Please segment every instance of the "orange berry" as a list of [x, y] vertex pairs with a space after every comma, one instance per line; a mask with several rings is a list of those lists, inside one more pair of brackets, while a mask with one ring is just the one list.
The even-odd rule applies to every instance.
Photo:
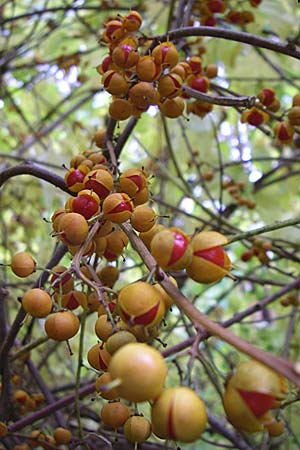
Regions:
[[12, 258], [11, 265], [11, 269], [14, 273], [16, 275], [21, 278], [24, 278], [32, 274], [36, 269], [36, 264], [34, 260], [30, 254], [26, 252], [20, 252], [15, 254]]
[[34, 288], [27, 291], [22, 298], [22, 305], [25, 311], [34, 317], [40, 318], [45, 317], [51, 312], [52, 308], [52, 303], [50, 295], [44, 290], [38, 288]]

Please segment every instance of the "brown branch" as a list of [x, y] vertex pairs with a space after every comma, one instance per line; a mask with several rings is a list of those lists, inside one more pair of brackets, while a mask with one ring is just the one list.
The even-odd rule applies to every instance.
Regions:
[[193, 89], [186, 85], [182, 87], [183, 92], [187, 94], [191, 97], [202, 100], [208, 103], [217, 105], [226, 106], [232, 106], [250, 108], [256, 103], [256, 97], [254, 96], [250, 97], [246, 96], [233, 97], [225, 96], [214, 96], [197, 91], [197, 90]]
[[300, 59], [300, 50], [298, 50], [296, 46], [290, 43], [275, 42], [250, 33], [232, 30], [219, 27], [200, 26], [198, 27], [187, 27], [170, 31], [164, 34], [152, 37], [153, 41], [151, 48], [157, 45], [157, 43], [167, 40], [176, 40], [184, 37], [193, 36], [204, 36], [240, 42], [246, 44], [256, 47], [264, 48], [279, 53], [284, 54], [296, 59]]
[[65, 183], [63, 178], [59, 176], [54, 173], [49, 171], [30, 162], [27, 163], [22, 164], [3, 170], [0, 174], [0, 187], [8, 180], [13, 177], [20, 175], [24, 175], [27, 174], [46, 181], [54, 186], [59, 188], [70, 195], [77, 195], [70, 191]]

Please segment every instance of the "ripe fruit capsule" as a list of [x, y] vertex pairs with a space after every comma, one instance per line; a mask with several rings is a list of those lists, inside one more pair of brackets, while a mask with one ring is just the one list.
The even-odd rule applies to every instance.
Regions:
[[80, 322], [77, 316], [70, 311], [59, 311], [48, 316], [45, 322], [45, 331], [49, 338], [59, 341], [62, 341], [70, 339], [77, 334], [80, 326]]
[[153, 209], [150, 207], [146, 205], [140, 205], [136, 207], [135, 207], [131, 216], [130, 220], [132, 227], [136, 230], [140, 232], [144, 232], [148, 231], [154, 226], [157, 216]]
[[198, 282], [203, 283], [208, 283], [220, 281], [228, 272], [231, 266], [230, 260], [226, 253], [221, 246], [222, 245], [227, 243], [226, 237], [219, 233], [211, 231], [204, 231], [195, 235], [191, 242], [191, 246], [193, 250], [193, 255], [191, 263], [187, 266], [186, 270], [189, 277]]
[[116, 98], [112, 102], [109, 107], [109, 113], [112, 118], [117, 121], [126, 120], [133, 114], [133, 109], [132, 104], [128, 101], [129, 100]]
[[122, 426], [126, 421], [129, 418], [130, 412], [129, 408], [125, 404], [121, 402], [111, 402], [113, 403], [108, 403], [103, 406], [101, 410], [101, 419], [104, 424], [114, 429]]
[[163, 42], [155, 47], [152, 51], [152, 56], [157, 64], [159, 64], [165, 66], [174, 67], [178, 62], [179, 56], [177, 50], [175, 46], [172, 42], [168, 41], [167, 42]]
[[133, 168], [129, 168], [123, 172], [120, 176], [119, 181], [119, 186], [121, 191], [126, 193], [131, 197], [133, 197], [143, 189], [147, 184], [147, 180], [142, 170], [137, 169]]
[[90, 365], [97, 370], [102, 371], [107, 371], [107, 369], [111, 356], [106, 349], [106, 345], [102, 343], [100, 343], [93, 345], [88, 351], [87, 358]]
[[128, 418], [124, 425], [124, 434], [129, 441], [135, 443], [140, 443], [144, 442], [148, 439], [151, 434], [151, 423], [145, 417], [141, 416], [133, 416]]
[[172, 98], [173, 98], [180, 95], [183, 81], [181, 77], [176, 73], [169, 73], [165, 75], [164, 75], [159, 79], [157, 88], [161, 96], [161, 97]]
[[140, 14], [136, 11], [135, 10], [131, 10], [129, 14], [123, 18], [123, 25], [126, 30], [130, 32], [134, 32], [138, 30], [140, 27], [142, 23], [142, 18]]
[[104, 89], [112, 95], [121, 95], [126, 94], [129, 88], [129, 84], [123, 75], [123, 74], [115, 70], [109, 70], [104, 73], [102, 78], [102, 82]]
[[122, 320], [130, 325], [142, 325], [146, 327], [152, 327], [160, 322], [165, 312], [165, 308], [159, 292], [146, 282], [139, 281], [128, 285], [120, 290], [117, 303], [118, 307], [118, 312]]
[[162, 70], [161, 65], [154, 60], [150, 55], [141, 56], [136, 66], [136, 73], [139, 79], [140, 80], [146, 82], [152, 82], [156, 80], [157, 80], [160, 75]]
[[133, 205], [128, 195], [124, 193], [114, 193], [106, 197], [103, 203], [103, 209], [104, 217], [109, 220], [113, 222], [120, 223], [124, 222], [130, 218], [133, 210]]
[[161, 103], [158, 104], [159, 108], [163, 115], [169, 118], [175, 118], [180, 117], [183, 113], [185, 105], [183, 98], [179, 96], [176, 97], [171, 99], [167, 98]]
[[86, 189], [79, 192], [77, 198], [72, 198], [71, 207], [72, 211], [80, 214], [84, 216], [87, 220], [100, 211], [100, 200], [96, 192], [94, 192]]
[[118, 67], [127, 69], [137, 64], [139, 57], [138, 53], [135, 48], [127, 44], [121, 44], [116, 47], [115, 48], [112, 53], [112, 59], [113, 61]]
[[241, 122], [244, 123], [246, 122], [253, 126], [257, 126], [261, 125], [264, 121], [268, 121], [269, 117], [268, 114], [261, 110], [255, 107], [253, 107], [249, 110], [243, 111], [243, 112], [241, 116]]
[[100, 169], [94, 170], [89, 172], [86, 176], [84, 180], [84, 185], [85, 189], [91, 190], [97, 194], [100, 199], [103, 199], [108, 196], [111, 191], [113, 187], [113, 178], [111, 174], [107, 170]]
[[291, 142], [293, 138], [295, 131], [294, 127], [288, 122], [287, 121], [283, 121], [281, 122], [277, 122], [274, 127], [274, 133], [278, 143], [283, 144], [287, 144]]
[[30, 275], [34, 272], [36, 268], [36, 264], [34, 260], [30, 254], [26, 252], [20, 252], [15, 254], [12, 258], [11, 265], [11, 269], [15, 275], [16, 275], [21, 278], [24, 278]]
[[59, 427], [55, 429], [53, 433], [53, 436], [57, 444], [68, 444], [71, 440], [72, 436], [71, 431], [67, 429], [62, 427]]
[[149, 106], [157, 103], [158, 96], [156, 91], [152, 84], [144, 81], [141, 81], [132, 87], [129, 92], [129, 99], [133, 105], [142, 110], [146, 110]]
[[52, 308], [52, 303], [50, 295], [44, 290], [37, 288], [26, 291], [22, 299], [22, 305], [25, 311], [32, 316], [37, 318], [46, 317], [51, 312]]
[[59, 223], [59, 237], [62, 241], [68, 245], [80, 245], [83, 243], [87, 236], [89, 228], [86, 219], [80, 214], [71, 212], [64, 215], [61, 219]]
[[151, 417], [151, 421], [154, 434], [163, 439], [169, 439], [184, 442], [193, 442], [199, 438], [205, 429], [207, 422], [207, 416], [204, 403], [200, 397], [190, 388], [180, 386], [163, 390], [161, 395], [157, 398], [152, 407]]
[[108, 318], [106, 314], [104, 314], [99, 316], [95, 324], [95, 333], [99, 339], [103, 341], [104, 342], [111, 336], [113, 332], [113, 328], [112, 324]]
[[251, 360], [240, 364], [237, 368], [236, 372], [231, 376], [227, 384], [223, 400], [224, 408], [229, 421], [238, 429], [248, 432], [254, 432], [262, 430], [266, 415], [269, 410], [277, 406], [285, 398], [287, 391], [287, 384], [285, 379], [280, 375], [271, 369], [255, 360]]
[[192, 256], [192, 249], [190, 245], [190, 240], [186, 234], [181, 230], [172, 226], [171, 228], [158, 232], [153, 238], [151, 242], [151, 252], [159, 265], [165, 270], [180, 270], [185, 268], [190, 263]]
[[162, 391], [167, 372], [167, 367], [163, 358], [157, 350], [145, 344], [137, 343], [129, 343], [122, 347], [114, 353], [109, 364], [108, 370], [111, 375], [112, 379], [120, 379], [121, 384], [117, 389], [120, 396], [130, 401], [137, 402], [141, 402], [155, 399]]
[[69, 169], [64, 178], [64, 180], [68, 187], [72, 192], [78, 192], [83, 189], [83, 181], [85, 177], [89, 170], [90, 169], [86, 166], [85, 166], [81, 164], [76, 168], [73, 167]]

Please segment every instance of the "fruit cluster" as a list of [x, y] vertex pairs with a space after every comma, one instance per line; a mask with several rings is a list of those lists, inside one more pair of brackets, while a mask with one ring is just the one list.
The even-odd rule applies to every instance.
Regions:
[[[208, 26], [216, 26], [219, 20], [224, 20], [234, 25], [237, 25], [242, 27], [255, 20], [252, 11], [243, 9], [241, 10], [231, 8], [230, 2], [226, 0], [198, 0], [193, 3], [192, 13], [193, 13], [189, 24], [193, 25], [200, 18], [201, 25]], [[258, 7], [262, 0], [250, 0], [249, 2], [251, 6], [255, 8]]]
[[256, 206], [256, 202], [253, 200], [249, 199], [241, 194], [244, 190], [245, 184], [244, 182], [237, 182], [231, 178], [229, 179], [225, 179], [222, 183], [222, 188], [226, 190], [229, 194], [237, 203], [238, 204], [242, 206], [246, 206], [249, 209], [254, 209]]
[[[241, 118], [241, 122], [250, 124], [251, 125], [257, 127], [270, 120], [270, 115], [279, 110], [281, 105], [280, 102], [276, 96], [275, 90], [269, 86], [260, 90], [257, 95], [258, 102], [256, 106], [254, 106], [248, 110], [243, 111]], [[292, 107], [281, 115], [286, 115], [286, 120], [277, 120], [273, 128], [274, 135], [278, 144], [289, 144], [293, 140], [295, 133], [299, 133], [299, 129], [296, 127], [300, 125], [300, 94], [295, 94], [292, 99]]]
[[[27, 440], [28, 443], [24, 443], [15, 445], [11, 450], [30, 450], [33, 448], [42, 448], [46, 450], [59, 448], [57, 446], [69, 444], [72, 438], [72, 434], [70, 430], [62, 427], [57, 427], [59, 428], [54, 429], [52, 434], [47, 434], [38, 429], [32, 430], [30, 435], [26, 435], [22, 434], [22, 438]], [[6, 424], [0, 421], [0, 437], [6, 436], [8, 431]]]
[[[132, 442], [141, 443], [148, 439], [152, 431], [159, 438], [185, 442], [193, 442], [200, 437], [207, 424], [207, 415], [203, 401], [192, 389], [180, 386], [171, 388], [164, 388], [167, 371], [166, 363], [160, 353], [154, 347], [141, 343], [128, 343], [118, 348], [113, 354], [104, 373], [96, 380], [96, 389], [100, 396], [110, 401], [102, 407], [100, 414], [102, 422], [107, 426], [115, 429], [122, 426], [126, 437]], [[130, 409], [123, 400], [138, 403], [149, 401], [151, 405], [151, 421], [142, 416], [136, 415], [130, 415]]]
[[269, 262], [269, 258], [267, 252], [271, 250], [272, 250], [272, 242], [267, 240], [259, 239], [255, 239], [252, 244], [251, 248], [242, 253], [241, 258], [242, 261], [247, 262], [252, 259], [253, 256], [256, 256], [262, 264], [266, 264]]
[[[120, 16], [107, 22], [105, 30], [102, 35], [102, 40], [109, 46], [109, 53], [96, 69], [102, 76], [103, 88], [113, 96], [113, 100], [109, 108], [109, 113], [112, 118], [119, 121], [128, 119], [132, 115], [138, 117], [152, 105], [157, 105], [164, 116], [175, 119], [183, 114], [185, 105], [184, 99], [190, 98], [184, 91], [184, 83], [193, 89], [202, 92], [207, 92], [209, 85], [209, 79], [217, 76], [217, 66], [210, 64], [204, 70], [200, 56], [193, 56], [185, 60], [180, 61], [177, 49], [171, 41], [162, 42], [156, 45], [152, 43], [148, 50], [138, 52], [139, 42], [137, 32], [142, 24], [142, 19], [138, 12], [132, 10], [128, 16]], [[202, 116], [206, 114], [212, 110], [212, 105], [200, 100], [188, 102], [187, 112]]]

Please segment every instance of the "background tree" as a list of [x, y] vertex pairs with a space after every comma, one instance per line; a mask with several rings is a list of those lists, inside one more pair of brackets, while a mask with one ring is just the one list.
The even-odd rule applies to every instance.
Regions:
[[[21, 449], [23, 445], [57, 448], [62, 438], [55, 430], [59, 426], [71, 430], [72, 438], [64, 448], [132, 448], [121, 428], [113, 432], [98, 415], [107, 401], [94, 392], [99, 367], [89, 365], [88, 350], [98, 341], [93, 328], [98, 317], [91, 304], [93, 299], [102, 304], [115, 298], [120, 289], [135, 281], [159, 282], [175, 303], [166, 314], [155, 336], [148, 331], [143, 339], [163, 354], [168, 367], [166, 386], [190, 385], [204, 401], [208, 415], [206, 431], [193, 444], [179, 443], [182, 448], [294, 449], [300, 447], [299, 425], [299, 222], [299, 145], [300, 115], [299, 78], [299, 4], [295, 1], [246, 0], [239, 2], [221, 0], [136, 2], [54, 1], [7, 1], [1, 5], [1, 154], [0, 192], [1, 210], [0, 364], [2, 379], [0, 405], [0, 435], [5, 449]], [[53, 213], [59, 208], [71, 208], [76, 194], [67, 180], [71, 165], [78, 154], [97, 163], [105, 156], [116, 190], [120, 175], [130, 168], [145, 173], [150, 192], [149, 204], [157, 215], [157, 224], [179, 229], [191, 236], [203, 231], [216, 231], [231, 262], [231, 270], [220, 282], [204, 284], [193, 280], [192, 270], [165, 270], [175, 278], [179, 289], [168, 279], [128, 221], [113, 231], [126, 233], [121, 240], [126, 248], [115, 261], [108, 256], [84, 256], [87, 246], [102, 225], [102, 215], [89, 220], [89, 232], [71, 254], [52, 227]], [[276, 421], [262, 431], [251, 435], [229, 423], [221, 401], [232, 370], [252, 356], [289, 379], [289, 392], [275, 413]], [[49, 338], [44, 331], [44, 318], [27, 314], [23, 295], [30, 289], [46, 289], [54, 303], [55, 287], [59, 306], [63, 306], [62, 289], [51, 271], [57, 264], [66, 266], [77, 291], [83, 292], [76, 314], [81, 322], [80, 332], [69, 344]], [[142, 16], [141, 28], [134, 32], [139, 58], [146, 57], [163, 42], [174, 43], [183, 65], [173, 73], [173, 63], [165, 62], [160, 73], [147, 81], [156, 93], [143, 108], [137, 102], [150, 98], [149, 92], [136, 95], [131, 90], [144, 77], [135, 65], [121, 69], [104, 64], [109, 51], [118, 46], [119, 32], [126, 37], [130, 8]], [[36, 271], [28, 277], [16, 277], [10, 266], [14, 254], [28, 251], [37, 263]], [[112, 85], [115, 78], [118, 90], [124, 78], [125, 88], [121, 95], [128, 119], [119, 121]], [[118, 268], [120, 274], [116, 284], [103, 282], [95, 273], [107, 266]], [[140, 448], [164, 448], [165, 443], [152, 435]], [[138, 411], [149, 418], [150, 408], [148, 402], [130, 406], [132, 414]], [[96, 143], [100, 129], [106, 132], [99, 149]], [[41, 444], [28, 439], [35, 429]], [[161, 93], [170, 86], [178, 95]], [[82, 263], [92, 268], [89, 273], [82, 270]], [[114, 233], [111, 246], [117, 245], [117, 237]], [[165, 448], [177, 446], [169, 440]], [[120, 59], [129, 50], [122, 48]], [[147, 65], [146, 78], [151, 71]]]

